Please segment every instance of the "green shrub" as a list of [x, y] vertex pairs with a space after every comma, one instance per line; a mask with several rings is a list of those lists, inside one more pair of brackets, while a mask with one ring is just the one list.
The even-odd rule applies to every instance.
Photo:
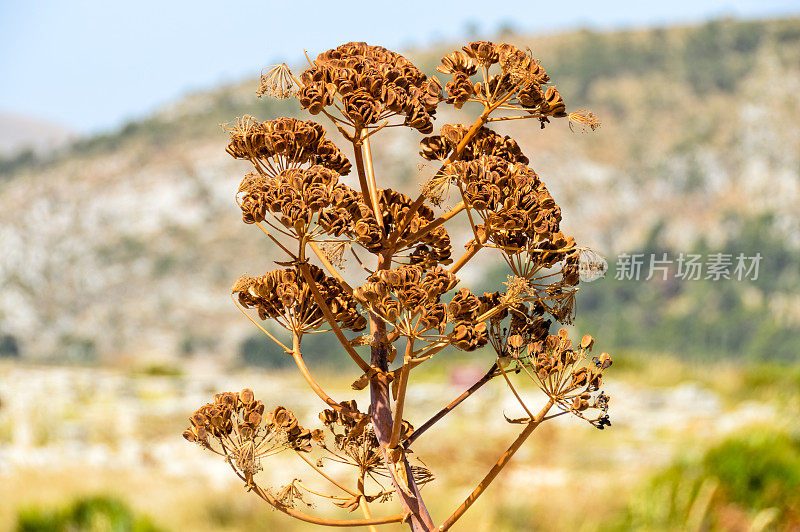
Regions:
[[63, 508], [50, 509], [28, 508], [18, 511], [16, 530], [20, 532], [155, 532], [159, 530], [148, 518], [135, 515], [126, 504], [114, 498], [100, 496], [81, 498]]
[[760, 510], [772, 507], [800, 516], [800, 439], [792, 438], [787, 435], [773, 432], [757, 432], [741, 439], [732, 439], [709, 451], [704, 458], [702, 466], [705, 472], [719, 479], [722, 491], [729, 500], [745, 508]]
[[800, 526], [800, 439], [772, 430], [757, 430], [745, 435], [732, 438], [709, 450], [702, 457], [682, 459], [653, 476], [642, 489], [636, 491], [622, 515], [604, 528], [613, 529], [681, 530], [702, 527], [711, 530], [720, 530], [731, 524], [721, 522], [722, 513], [734, 507], [742, 511], [742, 518], [750, 522], [741, 524], [750, 526], [759, 521], [767, 521], [779, 529], [791, 529]]
[[11, 335], [5, 334], [0, 336], [0, 358], [18, 358], [20, 355], [19, 345], [16, 338]]

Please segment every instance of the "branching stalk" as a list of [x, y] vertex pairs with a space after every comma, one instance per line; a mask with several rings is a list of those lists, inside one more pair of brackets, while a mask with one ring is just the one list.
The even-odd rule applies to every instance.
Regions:
[[526, 427], [503, 455], [498, 460], [484, 478], [459, 507], [439, 528], [440, 532], [444, 532], [452, 527], [455, 522], [460, 518], [486, 489], [508, 463], [524, 442], [537, 427], [555, 402], [551, 399], [536, 416]]
[[403, 419], [403, 412], [408, 382], [411, 363], [411, 356], [413, 352], [413, 346], [414, 342], [413, 338], [408, 338], [404, 362], [400, 376], [400, 381], [395, 409], [395, 414], [392, 429], [391, 438], [389, 444], [390, 450], [398, 446]]
[[485, 375], [453, 401], [442, 409], [411, 434], [404, 444], [404, 448], [410, 448], [414, 441], [441, 419], [455, 408], [462, 402], [497, 375], [497, 365], [493, 364], [489, 370]]

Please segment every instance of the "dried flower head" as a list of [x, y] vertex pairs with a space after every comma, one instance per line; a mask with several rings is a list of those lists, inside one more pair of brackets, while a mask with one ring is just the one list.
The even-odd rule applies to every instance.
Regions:
[[[540, 120], [543, 128], [551, 116], [557, 118], [567, 116], [562, 98], [555, 87], [546, 85], [551, 80], [539, 62], [531, 57], [530, 53], [505, 43], [498, 45], [488, 41], [477, 41], [464, 46], [461, 51], [456, 51], [444, 57], [438, 70], [443, 73], [452, 75], [452, 80], [446, 83], [445, 88], [447, 95], [446, 102], [460, 109], [468, 100], [489, 105], [502, 105], [504, 110], [519, 109]], [[483, 69], [483, 81], [473, 82], [472, 77], [478, 73], [478, 65]]]
[[[369, 416], [362, 417], [360, 420], [336, 410], [326, 409], [319, 414], [320, 420], [333, 437], [332, 447], [323, 441], [320, 446], [327, 454], [325, 458], [354, 467], [377, 482], [382, 487], [382, 492], [369, 498], [374, 501], [387, 492], [380, 479], [390, 479], [390, 472], [383, 458], [380, 446], [376, 436]], [[434, 476], [427, 468], [417, 465], [411, 466], [415, 481], [420, 485], [433, 480]], [[413, 428], [407, 421], [403, 421], [400, 430], [400, 441], [404, 440], [413, 432]], [[345, 412], [358, 412], [356, 401], [352, 400], [340, 403], [346, 407]]]
[[586, 132], [588, 128], [592, 132], [601, 126], [601, 122], [592, 112], [585, 110], [579, 110], [568, 114], [568, 117], [570, 130], [574, 131], [576, 127], [582, 132]]
[[288, 449], [306, 452], [310, 451], [310, 433], [299, 425], [293, 413], [280, 406], [275, 408], [272, 413], [265, 415], [263, 402], [254, 399], [252, 390], [246, 389], [239, 393], [226, 392], [215, 395], [214, 401], [199, 408], [190, 418], [190, 427], [183, 432], [184, 438], [225, 457], [228, 462], [246, 478], [250, 478], [262, 469], [261, 463], [263, 459]]
[[[484, 156], [495, 156], [512, 163], [528, 164], [529, 160], [522, 152], [516, 141], [508, 136], [502, 136], [487, 128], [483, 127], [474, 134], [472, 138], [464, 147], [456, 160], [461, 161], [471, 161]], [[422, 148], [420, 155], [429, 160], [444, 160], [451, 156], [457, 147], [462, 141], [469, 131], [469, 126], [462, 124], [447, 124], [442, 126], [440, 134], [427, 137], [420, 142]]]
[[579, 345], [575, 347], [568, 337], [566, 329], [560, 329], [557, 335], [548, 335], [543, 339], [529, 343], [523, 348], [524, 341], [516, 348], [510, 348], [508, 352], [518, 367], [536, 383], [541, 390], [553, 400], [556, 406], [566, 412], [570, 412], [600, 429], [610, 425], [608, 413], [609, 396], [601, 390], [603, 373], [612, 363], [611, 357], [606, 353], [589, 358], [595, 340], [589, 335], [584, 336]]
[[404, 124], [426, 134], [432, 130], [432, 119], [438, 104], [442, 99], [441, 86], [436, 78], [428, 78], [403, 56], [379, 46], [371, 46], [361, 42], [351, 42], [320, 54], [309, 69], [302, 74], [299, 96], [302, 107], [315, 114], [334, 104], [335, 94], [340, 99], [343, 118], [356, 128], [365, 128], [396, 115], [404, 116]]
[[304, 497], [304, 493], [301, 488], [299, 479], [293, 479], [290, 483], [276, 490], [268, 490], [269, 492], [278, 503], [287, 508], [293, 508], [296, 506], [296, 502], [298, 501], [309, 507], [313, 506], [311, 503], [306, 501]]
[[269, 67], [262, 72], [260, 80], [260, 85], [257, 94], [259, 98], [266, 94], [278, 99], [283, 99], [293, 97], [297, 94], [297, 87], [290, 70], [286, 64], [282, 64]]
[[[238, 296], [238, 301], [243, 307], [256, 309], [261, 320], [272, 319], [290, 331], [301, 333], [320, 327], [326, 318], [311, 292], [311, 288], [300, 271], [296, 268], [277, 269], [257, 278], [243, 276], [235, 283], [232, 292]], [[309, 264], [310, 271], [318, 289], [323, 295], [335, 319], [341, 327], [355, 331], [363, 330], [367, 323], [366, 318], [360, 314], [356, 302], [343, 288], [337, 279], [326, 276], [322, 270]]]
[[[390, 189], [382, 189], [378, 196], [379, 205], [383, 227], [379, 226], [374, 214], [361, 193], [340, 185], [334, 191], [334, 208], [323, 212], [318, 223], [328, 234], [339, 237], [345, 235], [373, 254], [387, 251], [389, 244], [385, 236], [397, 230], [401, 221], [406, 221], [399, 236], [401, 242], [408, 240], [423, 226], [435, 219], [433, 210], [423, 205], [411, 215], [409, 220], [405, 220], [414, 202], [408, 196]], [[395, 260], [405, 257], [410, 263], [427, 267], [450, 262], [451, 249], [450, 238], [446, 230], [440, 226], [426, 234], [409, 246], [399, 248]]]
[[273, 176], [287, 169], [292, 169], [304, 165], [319, 165], [343, 175], [348, 174], [352, 165], [343, 154], [325, 135], [324, 129], [319, 123], [284, 117], [260, 123], [250, 116], [245, 116], [238, 119], [236, 124], [228, 128], [230, 135], [230, 141], [226, 150], [232, 157], [249, 160], [260, 174], [267, 176]]
[[604, 257], [595, 251], [588, 248], [581, 248], [579, 252], [579, 270], [580, 280], [584, 282], [590, 282], [604, 277], [608, 268], [608, 264]]

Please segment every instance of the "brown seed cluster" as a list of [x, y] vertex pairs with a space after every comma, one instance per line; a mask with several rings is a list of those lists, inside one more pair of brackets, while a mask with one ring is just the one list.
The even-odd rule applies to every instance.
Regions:
[[517, 361], [547, 395], [551, 397], [559, 407], [580, 417], [600, 429], [610, 425], [608, 412], [609, 397], [600, 390], [604, 370], [611, 366], [612, 360], [607, 352], [589, 359], [588, 354], [594, 346], [594, 338], [588, 335], [584, 336], [579, 346], [575, 347], [569, 338], [566, 329], [560, 329], [557, 335], [549, 335], [545, 339], [527, 344], [527, 349], [522, 349], [525, 344], [523, 339], [509, 338], [509, 345], [518, 346], [509, 350], [511, 357]]
[[299, 95], [301, 105], [313, 114], [320, 113], [326, 107], [337, 105], [348, 122], [358, 128], [364, 128], [395, 115], [405, 116], [404, 124], [425, 133], [430, 133], [433, 127], [432, 122], [438, 103], [442, 100], [441, 85], [436, 78], [428, 78], [403, 56], [379, 46], [371, 46], [361, 42], [351, 42], [325, 52], [317, 57], [313, 66], [302, 74]]
[[[477, 41], [464, 46], [461, 51], [455, 51], [443, 58], [438, 70], [443, 73], [452, 75], [452, 80], [445, 85], [447, 95], [446, 102], [460, 108], [468, 101], [476, 101], [488, 103], [502, 102], [507, 107], [517, 107], [539, 117], [543, 125], [551, 117], [567, 117], [563, 100], [555, 87], [546, 85], [550, 80], [542, 65], [528, 54], [509, 44], [497, 45], [488, 41]], [[478, 73], [480, 68], [487, 77], [482, 81], [474, 82], [472, 78]], [[495, 65], [499, 66], [499, 71], [491, 76], [489, 69]]]
[[[483, 156], [496, 156], [512, 163], [528, 164], [529, 160], [522, 152], [516, 141], [508, 136], [502, 136], [483, 126], [464, 147], [459, 155], [455, 160], [464, 161], [471, 161]], [[446, 160], [462, 141], [469, 130], [469, 126], [462, 124], [444, 124], [439, 135], [433, 135], [425, 138], [420, 142], [421, 148], [420, 155], [428, 160]]]
[[561, 211], [544, 184], [533, 170], [521, 163], [512, 163], [500, 157], [485, 155], [471, 161], [458, 161], [448, 164], [445, 171], [449, 175], [455, 176], [462, 183], [465, 199], [471, 207], [477, 210], [484, 222], [477, 227], [479, 234], [483, 234], [485, 239], [511, 255], [525, 251], [533, 254], [537, 267], [549, 267], [565, 258], [565, 254], [558, 251], [574, 247], [573, 238], [564, 236], [560, 229]]
[[[381, 189], [378, 199], [384, 225], [380, 227], [371, 209], [361, 194], [340, 184], [334, 191], [334, 206], [321, 214], [319, 224], [330, 234], [336, 236], [344, 235], [358, 243], [371, 253], [380, 253], [387, 250], [389, 245], [386, 237], [394, 232], [399, 224], [404, 220], [413, 202], [408, 196], [390, 189]], [[434, 229], [415, 242], [407, 255], [411, 263], [426, 267], [449, 263], [452, 250], [448, 233], [442, 226]], [[405, 224], [400, 236], [402, 241], [436, 218], [433, 210], [424, 205], [414, 213], [409, 222]]]
[[[539, 300], [529, 304], [522, 302], [515, 303], [506, 310], [490, 319], [490, 331], [489, 335], [490, 341], [500, 360], [507, 360], [511, 355], [512, 351], [516, 353], [523, 346], [543, 340], [547, 337], [552, 321], [542, 317], [547, 309]], [[499, 300], [500, 293], [490, 294]], [[507, 326], [502, 326], [505, 319], [509, 318]]]
[[306, 452], [311, 451], [311, 442], [323, 438], [320, 430], [310, 431], [300, 426], [294, 414], [280, 405], [267, 415], [262, 402], [255, 399], [252, 391], [247, 388], [238, 393], [225, 392], [215, 395], [214, 402], [203, 405], [190, 418], [190, 427], [183, 432], [184, 438], [226, 456], [233, 465], [245, 476], [250, 477], [261, 469], [261, 459], [288, 449]]
[[490, 293], [481, 298], [472, 294], [468, 288], [462, 287], [454, 296], [448, 306], [448, 311], [454, 324], [452, 335], [453, 346], [465, 351], [473, 351], [486, 345], [488, 341], [487, 327], [485, 321], [478, 321], [478, 317], [489, 309], [494, 302]]
[[[299, 268], [274, 269], [261, 277], [242, 276], [233, 286], [232, 293], [238, 294], [239, 303], [246, 308], [255, 308], [262, 320], [273, 319], [287, 329], [300, 333], [318, 328], [325, 320], [322, 310], [317, 304], [310, 287]], [[356, 331], [364, 330], [368, 321], [359, 313], [356, 301], [344, 290], [338, 280], [328, 276], [319, 268], [313, 265], [309, 265], [314, 282], [326, 301], [333, 315], [340, 327]]]
[[282, 225], [291, 230], [298, 236], [302, 236], [318, 219], [323, 210], [331, 206], [334, 200], [334, 190], [338, 182], [339, 173], [319, 165], [314, 165], [307, 169], [293, 168], [285, 170], [273, 177], [266, 177], [259, 174], [248, 174], [240, 185], [239, 192], [243, 194], [239, 202], [245, 224], [263, 221], [268, 213], [272, 212]]
[[427, 270], [418, 265], [405, 265], [393, 269], [381, 270], [369, 278], [366, 283], [354, 290], [354, 297], [368, 307], [376, 311], [388, 321], [396, 323], [405, 312], [408, 317], [419, 316], [417, 332], [422, 332], [433, 329], [438, 329], [441, 335], [448, 320], [447, 308], [441, 301], [441, 296], [455, 287], [459, 281], [453, 274], [440, 266]]
[[348, 174], [352, 165], [334, 143], [325, 137], [324, 128], [319, 123], [284, 117], [260, 123], [251, 117], [246, 116], [239, 119], [236, 125], [230, 128], [230, 141], [225, 151], [235, 158], [249, 160], [261, 174], [274, 176], [284, 170], [302, 165], [319, 165], [343, 175]]
[[358, 412], [356, 400], [351, 400], [340, 403], [346, 408], [341, 411], [330, 409], [323, 410], [319, 415], [320, 420], [333, 436], [333, 441], [336, 449], [343, 452], [357, 464], [363, 467], [365, 471], [381, 465], [382, 461], [379, 442], [371, 429], [370, 416], [365, 416], [358, 419], [347, 414], [347, 412]]

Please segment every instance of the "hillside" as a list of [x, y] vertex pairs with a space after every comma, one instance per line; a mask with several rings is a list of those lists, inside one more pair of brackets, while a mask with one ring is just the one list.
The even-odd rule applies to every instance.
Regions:
[[[607, 33], [577, 32], [550, 36], [506, 35], [498, 38], [533, 49], [564, 96], [569, 111], [588, 107], [601, 117], [604, 127], [591, 134], [571, 133], [565, 122], [555, 122], [544, 130], [515, 122], [497, 129], [515, 136], [565, 212], [565, 231], [614, 261], [619, 253], [714, 251], [747, 242], [745, 252], [768, 241], [764, 263], [783, 257], [769, 284], [726, 284], [730, 297], [714, 296], [716, 285], [700, 282], [704, 289], [653, 294], [653, 283], [628, 284], [626, 297], [611, 279], [585, 287], [582, 322], [612, 347], [657, 348], [646, 329], [660, 330], [664, 319], [678, 319], [661, 345], [673, 350], [670, 340], [699, 312], [710, 311], [706, 328], [720, 327], [728, 306], [748, 301], [739, 320], [765, 319], [777, 331], [747, 353], [768, 356], [771, 338], [794, 338], [800, 329], [800, 266], [797, 250], [800, 245], [800, 99], [800, 18], [749, 22], [721, 20], [698, 26]], [[116, 132], [82, 140], [52, 158], [0, 161], [0, 349], [33, 358], [84, 361], [121, 356], [157, 358], [207, 353], [233, 359], [252, 330], [226, 297], [232, 281], [244, 272], [259, 273], [270, 267], [271, 249], [255, 231], [242, 225], [233, 197], [246, 166], [225, 155], [226, 136], [219, 125], [246, 113], [264, 119], [300, 113], [295, 103], [257, 100], [255, 81], [190, 96], [145, 120], [127, 124]], [[378, 135], [373, 143], [380, 180], [408, 193], [418, 187], [417, 135]], [[448, 48], [405, 51], [406, 55], [430, 73]], [[456, 114], [439, 113], [435, 126], [463, 119]], [[493, 261], [487, 253], [482, 269], [489, 272]], [[633, 315], [626, 322], [619, 312], [620, 305]], [[630, 336], [628, 326], [645, 331]]]

